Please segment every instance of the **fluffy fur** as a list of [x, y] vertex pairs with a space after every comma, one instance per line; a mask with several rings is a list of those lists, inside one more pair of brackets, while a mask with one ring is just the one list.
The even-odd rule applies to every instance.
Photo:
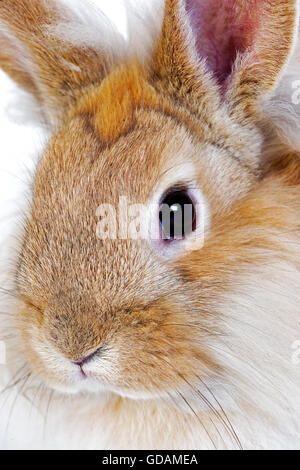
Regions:
[[[160, 37], [141, 57], [102, 43], [94, 22], [77, 1], [66, 13], [66, 2], [10, 1], [0, 2], [0, 42], [8, 47], [0, 55], [0, 66], [39, 101], [53, 135], [37, 166], [32, 188], [32, 203], [24, 225], [15, 271], [13, 317], [12, 344], [17, 363], [9, 356], [9, 367], [18, 383], [15, 399], [10, 394], [12, 414], [17, 400], [24, 411], [27, 399], [33, 401], [34, 424], [26, 440], [11, 441], [9, 423], [3, 431], [3, 448], [204, 448], [300, 448], [299, 365], [293, 362], [293, 345], [299, 338], [299, 240], [300, 178], [298, 153], [286, 146], [286, 139], [274, 136], [280, 119], [274, 108], [297, 41], [298, 2], [290, 0], [250, 2], [254, 19], [262, 15], [268, 27], [262, 35], [254, 25], [248, 41], [240, 43], [239, 32], [247, 15], [242, 14], [245, 2], [224, 1], [226, 25], [234, 18], [233, 39], [239, 50], [226, 50], [226, 78], [220, 87], [220, 70], [211, 66], [210, 47], [200, 41], [211, 40], [199, 23], [199, 5], [210, 16], [216, 2], [167, 0]], [[193, 240], [189, 238], [163, 258], [152, 242], [131, 240], [100, 240], [96, 238], [97, 208], [102, 202], [116, 205], [121, 194], [148, 206], [153, 198], [180, 183], [203, 194], [209, 216], [202, 248], [190, 250]], [[84, 374], [74, 363], [101, 348], [100, 354], [84, 366]], [[274, 122], [267, 129], [263, 121], [263, 108], [268, 106]], [[20, 60], [19, 48], [24, 47], [26, 63]], [[84, 33], [89, 23], [95, 35]], [[14, 40], [20, 45], [14, 53]]]

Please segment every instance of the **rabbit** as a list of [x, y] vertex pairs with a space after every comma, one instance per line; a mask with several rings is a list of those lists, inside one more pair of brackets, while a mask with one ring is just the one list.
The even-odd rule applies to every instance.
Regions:
[[[290, 145], [276, 116], [276, 98], [298, 45], [299, 5], [297, 0], [165, 0], [160, 34], [144, 54], [131, 48], [105, 23], [102, 30], [95, 27], [96, 15], [87, 13], [88, 3], [57, 0], [4, 0], [0, 2], [0, 67], [23, 89], [32, 95], [40, 107], [41, 118], [51, 135], [35, 169], [31, 187], [31, 202], [23, 224], [15, 261], [12, 326], [15, 356], [20, 360], [14, 379], [22, 376], [17, 394], [21, 403], [32, 400], [32, 419], [24, 414], [26, 432], [10, 441], [2, 419], [2, 448], [83, 449], [300, 449], [300, 270], [300, 150]], [[121, 222], [114, 220], [106, 236], [101, 236], [102, 206], [117, 208], [122, 197], [142, 208], [143, 237], [124, 236], [117, 231]], [[165, 235], [160, 210], [163, 204], [174, 210], [188, 206], [192, 209], [192, 223], [180, 238], [171, 230]], [[91, 24], [84, 29], [88, 17]], [[34, 392], [29, 396], [28, 385]]]

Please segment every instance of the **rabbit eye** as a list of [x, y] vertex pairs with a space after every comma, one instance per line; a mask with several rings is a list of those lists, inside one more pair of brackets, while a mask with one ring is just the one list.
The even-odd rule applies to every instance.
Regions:
[[159, 216], [161, 231], [161, 238], [168, 242], [185, 238], [185, 236], [196, 230], [196, 211], [194, 203], [186, 189], [171, 189], [162, 198], [159, 212]]

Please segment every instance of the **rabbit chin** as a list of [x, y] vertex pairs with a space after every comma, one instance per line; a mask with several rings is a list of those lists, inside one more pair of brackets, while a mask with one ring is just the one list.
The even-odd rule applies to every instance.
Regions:
[[64, 382], [52, 380], [48, 381], [48, 380], [45, 381], [47, 386], [60, 393], [66, 395], [83, 395], [87, 394], [100, 395], [109, 395], [111, 394], [118, 395], [123, 398], [127, 398], [135, 400], [140, 400], [159, 399], [170, 398], [170, 393], [164, 392], [165, 391], [158, 392], [153, 390], [153, 392], [148, 391], [136, 390], [127, 388], [117, 387], [103, 382], [95, 377], [91, 376], [84, 378], [80, 377], [80, 373], [77, 373], [65, 380]]
[[[92, 365], [88, 365], [83, 371], [77, 366], [72, 364], [60, 355], [52, 350], [52, 358], [43, 354], [39, 354], [39, 361], [30, 362], [32, 370], [43, 383], [49, 388], [60, 393], [69, 395], [90, 394], [96, 395], [111, 394], [119, 395], [124, 398], [139, 399], [148, 399], [163, 398], [168, 396], [170, 392], [162, 390], [148, 389], [146, 390], [125, 386], [128, 381], [125, 375], [124, 378], [121, 373], [112, 361], [111, 366], [100, 361]], [[38, 352], [42, 353], [42, 349]]]
[[60, 353], [45, 339], [41, 341], [38, 330], [33, 327], [30, 331], [31, 337], [27, 344], [26, 355], [29, 366], [33, 373], [37, 378], [39, 383], [41, 381], [49, 388], [63, 394], [73, 395], [80, 394], [113, 394], [118, 395], [124, 398], [139, 399], [160, 399], [170, 396], [171, 391], [163, 388], [158, 390], [154, 387], [141, 387], [137, 385], [128, 386], [128, 378], [118, 366], [119, 360], [119, 354], [117, 350], [109, 349], [109, 357], [103, 358], [99, 358], [93, 362], [84, 366], [83, 370], [66, 358]]
[[[80, 395], [91, 394], [100, 396], [113, 394], [125, 398], [136, 400], [161, 400], [170, 399], [170, 396], [173, 395], [173, 390], [168, 387], [159, 389], [152, 387], [148, 387], [144, 389], [139, 387], [125, 385], [129, 380], [113, 367], [109, 370], [99, 372], [99, 364], [95, 367], [88, 367], [84, 374], [77, 366], [64, 363], [65, 367], [59, 367], [62, 365], [57, 363], [55, 368], [53, 362], [51, 368], [47, 367], [39, 368], [39, 370], [43, 370], [42, 374], [38, 374], [41, 381], [48, 387], [59, 393], [67, 395]], [[174, 399], [177, 397], [175, 393]]]

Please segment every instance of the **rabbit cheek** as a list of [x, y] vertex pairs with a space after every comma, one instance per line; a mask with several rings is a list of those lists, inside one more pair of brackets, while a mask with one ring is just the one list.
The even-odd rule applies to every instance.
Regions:
[[[73, 393], [80, 391], [93, 391], [110, 390], [123, 396], [138, 398], [173, 395], [175, 390], [187, 391], [197, 380], [196, 373], [204, 378], [218, 370], [217, 366], [207, 352], [206, 341], [207, 333], [202, 334], [188, 311], [188, 300], [184, 308], [175, 299], [171, 301], [160, 301], [149, 307], [137, 309], [120, 311], [117, 316], [107, 317], [105, 323], [96, 327], [88, 323], [83, 327], [84, 320], [77, 315], [75, 320], [70, 319], [64, 324], [63, 320], [52, 315], [47, 320], [47, 313], [42, 314], [27, 303], [20, 302], [18, 324], [25, 357], [29, 362], [33, 371], [37, 375], [49, 386], [62, 392]], [[84, 379], [80, 376], [79, 369], [74, 365], [72, 359], [86, 353], [80, 350], [91, 338], [90, 331], [94, 331], [97, 345], [102, 341], [108, 345], [102, 356], [91, 361], [84, 366]], [[83, 338], [83, 330], [87, 331], [87, 336]]]
[[19, 345], [22, 354], [28, 362], [32, 370], [33, 374], [39, 376], [44, 382], [57, 389], [57, 384], [62, 385], [65, 381], [64, 372], [60, 376], [59, 369], [58, 363], [55, 371], [45, 365], [45, 360], [51, 362], [51, 355], [45, 346], [45, 340], [43, 332], [43, 314], [41, 310], [35, 307], [28, 301], [19, 301], [17, 310], [18, 314], [16, 319], [17, 329], [19, 336]]
[[[204, 377], [217, 371], [217, 366], [207, 352], [206, 344], [206, 335], [201, 334], [187, 311], [184, 315], [179, 310], [178, 304], [163, 301], [147, 309], [134, 312], [123, 321], [122, 327], [113, 340], [113, 349], [118, 350], [118, 379], [114, 384], [117, 391], [123, 395], [134, 397], [165, 396], [174, 393], [174, 390], [185, 390], [187, 385], [196, 381], [195, 371]], [[187, 310], [182, 306], [181, 311]]]

